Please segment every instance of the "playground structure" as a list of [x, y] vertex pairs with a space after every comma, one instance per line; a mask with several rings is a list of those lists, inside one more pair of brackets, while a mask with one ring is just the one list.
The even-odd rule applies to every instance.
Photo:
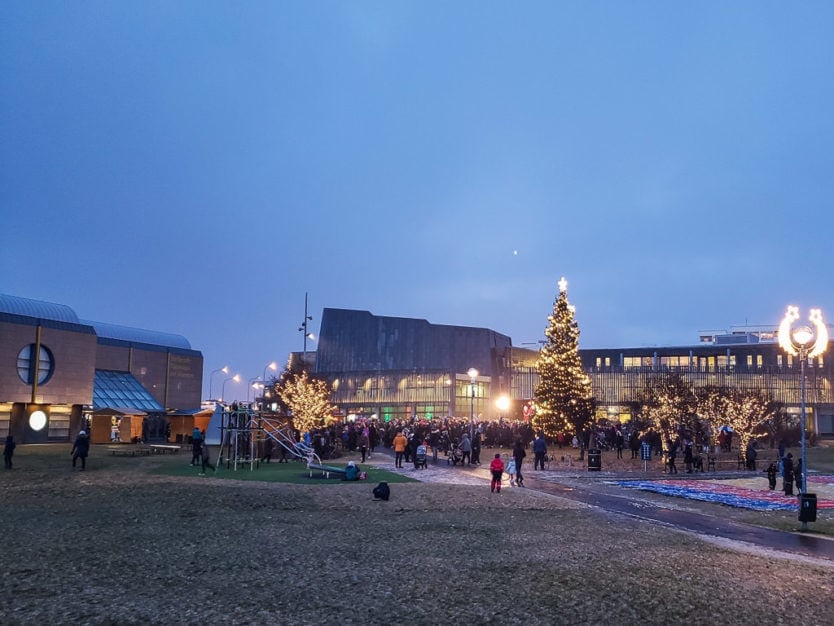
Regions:
[[[265, 416], [245, 405], [228, 407], [218, 406], [213, 421], [219, 418], [219, 433], [220, 449], [218, 457], [218, 465], [225, 464], [227, 468], [235, 470], [248, 466], [250, 471], [259, 466], [263, 442], [269, 439], [295, 458], [305, 460], [309, 469], [325, 469], [319, 457], [311, 446], [302, 441], [296, 441], [293, 430], [279, 420]], [[337, 468], [326, 468], [331, 472]]]

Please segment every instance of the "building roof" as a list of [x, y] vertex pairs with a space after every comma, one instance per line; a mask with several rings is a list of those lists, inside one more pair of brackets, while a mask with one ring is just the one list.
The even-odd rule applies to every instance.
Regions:
[[164, 412], [164, 408], [157, 402], [135, 377], [128, 373], [108, 370], [96, 370], [95, 375], [93, 398], [93, 406], [94, 410], [109, 408], [121, 409], [125, 407], [130, 410], [137, 409], [154, 412]]
[[134, 328], [99, 322], [86, 320], [81, 323], [87, 324], [93, 327], [98, 337], [135, 343], [139, 343], [191, 350], [191, 346], [188, 340], [180, 335]]
[[59, 304], [4, 294], [0, 294], [0, 313], [4, 313], [47, 320], [77, 324], [81, 323], [75, 311], [68, 306]]

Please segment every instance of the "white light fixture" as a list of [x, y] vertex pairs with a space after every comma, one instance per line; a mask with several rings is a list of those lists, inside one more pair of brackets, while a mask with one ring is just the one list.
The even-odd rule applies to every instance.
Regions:
[[37, 432], [42, 430], [46, 426], [47, 420], [46, 414], [40, 410], [36, 410], [30, 415], [29, 420], [29, 425], [31, 429]]

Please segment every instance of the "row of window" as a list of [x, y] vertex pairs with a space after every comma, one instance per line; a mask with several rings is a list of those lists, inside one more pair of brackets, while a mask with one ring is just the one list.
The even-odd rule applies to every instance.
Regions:
[[[650, 356], [622, 357], [622, 367], [627, 369], [640, 368], [653, 368], [658, 366], [662, 368], [697, 368], [703, 370], [712, 370], [716, 368], [736, 367], [737, 363], [737, 355], [696, 356], [681, 355], [679, 356]], [[760, 368], [764, 366], [763, 355], [747, 354], [746, 359], [747, 368]], [[795, 358], [791, 355], [776, 354], [776, 361], [777, 367], [793, 367]], [[824, 359], [822, 355], [807, 359], [807, 366], [824, 368]], [[596, 368], [611, 367], [612, 363], [610, 357], [596, 357]]]

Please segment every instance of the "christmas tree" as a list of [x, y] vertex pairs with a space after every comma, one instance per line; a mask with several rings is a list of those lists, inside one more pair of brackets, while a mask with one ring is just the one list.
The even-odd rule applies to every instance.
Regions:
[[590, 380], [582, 368], [578, 342], [580, 331], [575, 318], [574, 307], [567, 302], [567, 282], [564, 277], [559, 282], [559, 294], [554, 303], [553, 313], [548, 317], [549, 327], [545, 329], [546, 342], [540, 352], [537, 362], [539, 381], [535, 389], [536, 410], [532, 421], [534, 429], [542, 431], [548, 439], [554, 437], [559, 433], [578, 434], [587, 427], [593, 417], [594, 405]]

